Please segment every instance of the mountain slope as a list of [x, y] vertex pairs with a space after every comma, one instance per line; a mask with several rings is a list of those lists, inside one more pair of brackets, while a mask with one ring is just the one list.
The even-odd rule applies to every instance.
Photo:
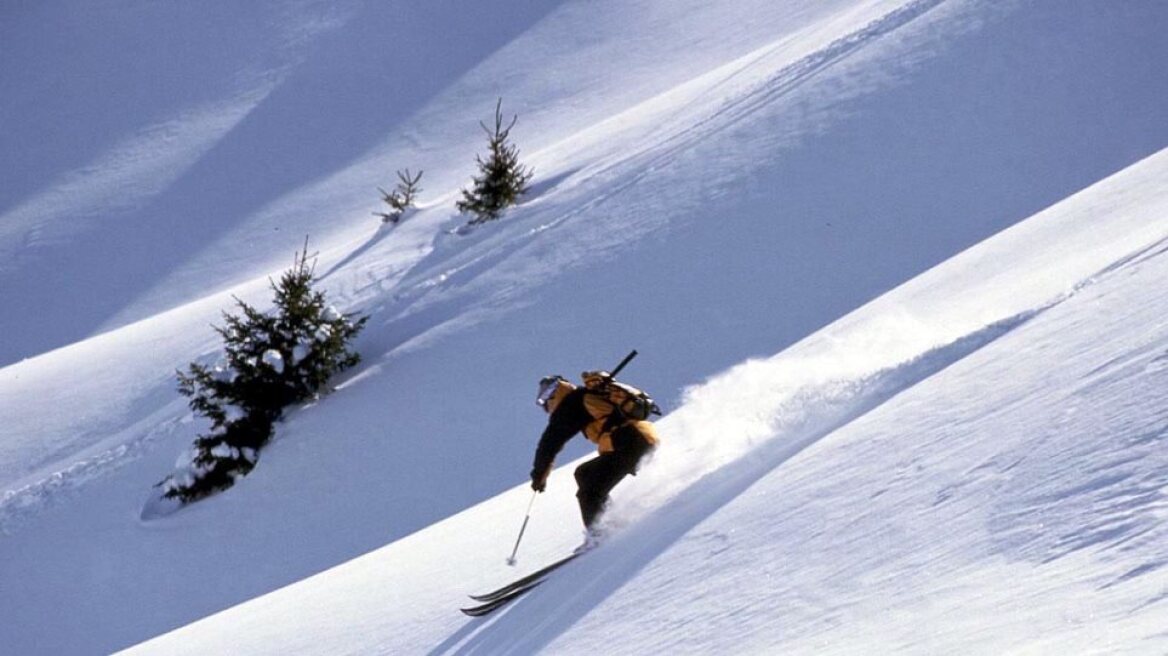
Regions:
[[[1168, 506], [1168, 387], [1168, 324], [1159, 310], [1168, 295], [1161, 283], [1168, 270], [1168, 150], [961, 254], [770, 359], [743, 364], [690, 391], [687, 402], [660, 424], [669, 446], [632, 482], [621, 488], [610, 520], [620, 527], [614, 539], [488, 621], [460, 617], [463, 592], [489, 588], [512, 572], [502, 564], [508, 535], [531, 493], [524, 485], [350, 563], [141, 645], [126, 653], [531, 653], [543, 648], [556, 653], [655, 653], [679, 651], [702, 653], [1000, 653], [1019, 650], [1130, 653], [1155, 653], [1168, 645], [1161, 619], [1168, 586], [1165, 510]], [[525, 561], [545, 563], [570, 546], [556, 515], [572, 512], [570, 466], [555, 473], [526, 538]], [[872, 369], [881, 358], [977, 322], [990, 310], [1014, 314], [894, 366]], [[873, 338], [885, 345], [873, 355]]]
[[[521, 11], [485, 2], [471, 14], [445, 2], [411, 14], [408, 3], [276, 3], [237, 27], [235, 47], [219, 49], [229, 28], [192, 24], [180, 40], [220, 83], [178, 96], [148, 84], [159, 62], [142, 69], [108, 62], [138, 98], [94, 97], [95, 126], [119, 121], [83, 152], [40, 151], [33, 129], [4, 133], [40, 173], [4, 191], [1, 247], [20, 253], [20, 267], [0, 284], [9, 357], [36, 356], [0, 369], [0, 581], [0, 642], [22, 653], [100, 653], [126, 646], [374, 551], [522, 482], [543, 417], [529, 402], [534, 379], [608, 365], [634, 345], [644, 353], [628, 375], [672, 409], [686, 400], [681, 390], [753, 356], [773, 354], [964, 248], [1165, 146], [1162, 8], [1144, 3], [1121, 6], [839, 0], [785, 3], [532, 2]], [[307, 232], [321, 251], [322, 284], [341, 307], [373, 315], [358, 345], [367, 362], [320, 403], [292, 411], [256, 472], [233, 490], [159, 523], [136, 519], [153, 486], [200, 428], [173, 389], [173, 370], [191, 359], [216, 357], [212, 323], [234, 294], [262, 303], [268, 275], [288, 263]], [[538, 174], [531, 199], [498, 223], [460, 236], [451, 204], [483, 144], [477, 125], [500, 95], [521, 120], [514, 135]], [[1040, 284], [1020, 299], [1013, 285], [923, 329], [888, 307], [880, 329], [856, 325], [869, 338], [909, 331], [915, 340], [865, 341], [840, 375], [850, 379], [887, 368], [1040, 306], [1056, 293]], [[368, 214], [389, 171], [407, 166], [427, 169], [423, 211], [398, 228], [379, 231]], [[706, 459], [667, 478], [636, 480], [667, 496], [751, 451], [749, 442], [731, 439], [700, 447]], [[31, 48], [50, 19], [79, 21], [68, 4], [20, 9], [0, 48]], [[539, 543], [549, 556], [577, 540], [569, 484], [560, 482]], [[133, 13], [140, 3], [108, 4], [112, 21], [139, 35], [178, 28], [184, 13]], [[68, 102], [18, 105], [32, 81], [5, 76], [4, 111], [26, 128]], [[1153, 224], [1144, 227], [1058, 282], [1068, 286], [1156, 238]], [[513, 538], [516, 508], [510, 507], [476, 547], [486, 556]], [[93, 199], [84, 218], [43, 198]], [[849, 405], [817, 425], [821, 432], [855, 416]], [[754, 417], [759, 398], [746, 396], [734, 417]], [[99, 38], [76, 56], [100, 59], [107, 51]], [[418, 638], [427, 647], [454, 634], [456, 627]], [[16, 50], [17, 60], [43, 57], [36, 48]], [[389, 49], [386, 34], [417, 48]], [[761, 440], [771, 433], [756, 425], [744, 434]], [[933, 300], [946, 301], [952, 289], [939, 284]], [[127, 59], [150, 57], [150, 40]]]

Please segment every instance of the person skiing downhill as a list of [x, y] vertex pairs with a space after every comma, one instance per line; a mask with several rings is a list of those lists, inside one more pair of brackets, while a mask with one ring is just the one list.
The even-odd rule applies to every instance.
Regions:
[[[537, 494], [545, 490], [556, 457], [568, 440], [580, 431], [597, 446], [599, 455], [576, 468], [577, 496], [586, 536], [584, 542], [573, 553], [491, 592], [470, 596], [481, 604], [460, 610], [466, 615], [480, 617], [489, 614], [538, 586], [553, 572], [598, 545], [601, 538], [596, 525], [608, 502], [611, 490], [627, 475], [635, 475], [644, 458], [655, 450], [659, 440], [654, 425], [647, 419], [652, 415], [661, 415], [660, 409], [646, 393], [634, 387], [618, 382], [614, 378], [638, 353], [633, 349], [611, 373], [603, 371], [583, 372], [583, 387], [576, 386], [559, 375], [545, 377], [540, 382], [536, 403], [549, 415], [548, 423], [539, 440], [531, 473], [532, 504]], [[530, 505], [508, 562], [512, 566], [530, 516]]]
[[540, 382], [537, 402], [550, 417], [538, 443], [531, 472], [531, 487], [537, 492], [544, 492], [556, 455], [575, 434], [583, 432], [586, 438], [597, 445], [598, 456], [576, 467], [574, 474], [578, 486], [577, 497], [587, 537], [584, 547], [589, 548], [597, 544], [599, 537], [596, 524], [608, 504], [610, 491], [628, 475], [635, 475], [643, 459], [655, 449], [659, 441], [654, 425], [646, 418], [651, 414], [661, 414], [657, 405], [641, 391], [613, 380], [612, 375], [601, 370], [582, 374], [584, 386], [577, 386], [558, 375], [545, 377]]

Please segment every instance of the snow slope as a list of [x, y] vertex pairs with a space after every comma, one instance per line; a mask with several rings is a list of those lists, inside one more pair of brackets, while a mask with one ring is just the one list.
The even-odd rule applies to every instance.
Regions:
[[[1168, 149], [948, 261], [771, 358], [744, 363], [689, 391], [686, 403], [660, 423], [669, 445], [639, 477], [620, 491], [611, 521], [623, 526], [612, 541], [487, 621], [452, 613], [465, 591], [490, 589], [511, 572], [503, 564], [509, 520], [519, 517], [530, 492], [524, 485], [350, 563], [129, 650], [127, 654], [270, 653], [595, 653], [601, 644], [605, 653], [1159, 653], [1168, 647], [1163, 605], [1168, 599], [1168, 453], [1168, 323], [1163, 314], [1168, 254]], [[546, 526], [571, 505], [570, 468], [562, 467], [554, 477], [534, 521], [525, 560], [544, 563], [567, 548], [560, 529]], [[923, 353], [921, 345], [956, 336]]]
[[[457, 589], [434, 587], [419, 553], [446, 553], [487, 578], [509, 576], [496, 559], [527, 499], [514, 491], [459, 515], [461, 524], [433, 524], [523, 482], [542, 417], [529, 402], [533, 379], [610, 364], [634, 346], [644, 353], [629, 375], [676, 411], [665, 422], [679, 436], [725, 430], [686, 388], [751, 357], [775, 354], [876, 296], [1003, 228], [1165, 147], [1164, 9], [1153, 3], [989, 3], [969, 1], [675, 2], [389, 3], [271, 2], [199, 13], [177, 5], [126, 3], [6, 6], [0, 26], [0, 57], [30, 65], [0, 69], [3, 186], [0, 192], [1, 314], [0, 423], [0, 642], [19, 653], [102, 653], [124, 647], [366, 554], [372, 563], [392, 552], [402, 598], [428, 594], [406, 632], [417, 649], [504, 640], [506, 630], [481, 635], [448, 611], [469, 580], [459, 568]], [[1035, 262], [1028, 277], [1004, 269], [977, 301], [922, 322], [878, 302], [862, 322], [834, 324], [828, 345], [845, 333], [858, 353], [790, 381], [762, 368], [756, 394], [741, 396], [739, 438], [663, 451], [688, 457], [627, 487], [652, 489], [623, 499], [632, 528], [666, 524], [659, 552], [743, 491], [754, 448], [793, 431], [814, 440], [1004, 331], [1078, 281], [1163, 236], [1153, 215], [1084, 260]], [[322, 284], [343, 308], [372, 314], [358, 346], [367, 361], [321, 403], [292, 412], [254, 474], [233, 490], [160, 522], [137, 519], [151, 488], [200, 429], [173, 390], [173, 370], [194, 358], [214, 358], [215, 336], [207, 327], [235, 294], [262, 303], [268, 275], [286, 266], [308, 232], [321, 252]], [[500, 95], [521, 120], [514, 134], [537, 175], [533, 197], [499, 224], [458, 236], [452, 202], [482, 145], [477, 125]], [[375, 188], [405, 166], [427, 169], [422, 212], [392, 231], [374, 225]], [[563, 481], [539, 505], [545, 515], [524, 564], [558, 553], [577, 540], [569, 484]], [[800, 417], [800, 389], [833, 380], [856, 381], [940, 347], [939, 357], [851, 396]], [[708, 507], [653, 520], [665, 500], [720, 470], [730, 482]], [[535, 634], [533, 647], [549, 644], [583, 614], [570, 610]], [[785, 401], [796, 428], [774, 429], [764, 409]], [[416, 536], [455, 534], [476, 528], [444, 551]], [[1135, 170], [1154, 184], [1163, 179], [1158, 157]], [[921, 297], [943, 305], [955, 288], [939, 283]], [[617, 587], [611, 577], [587, 601], [598, 607]], [[1110, 211], [1132, 190], [1094, 196]], [[784, 463], [779, 446], [752, 479]], [[331, 625], [356, 635], [361, 628], [336, 619]], [[323, 617], [345, 617], [343, 603]]]

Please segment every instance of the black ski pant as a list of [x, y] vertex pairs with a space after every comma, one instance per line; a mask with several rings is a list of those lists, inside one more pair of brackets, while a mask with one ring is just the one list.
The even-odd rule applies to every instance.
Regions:
[[[599, 456], [580, 465], [574, 473], [578, 486], [577, 496], [583, 521], [586, 528], [591, 528], [603, 512], [608, 503], [610, 491], [627, 475], [635, 475], [638, 464], [643, 456], [652, 449], [638, 433], [633, 439], [627, 441], [623, 448]], [[618, 441], [614, 435], [614, 443]]]

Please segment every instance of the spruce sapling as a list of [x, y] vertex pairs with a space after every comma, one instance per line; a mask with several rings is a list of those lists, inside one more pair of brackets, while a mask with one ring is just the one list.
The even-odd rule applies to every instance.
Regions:
[[496, 106], [494, 130], [480, 122], [489, 139], [489, 153], [485, 159], [481, 156], [476, 156], [480, 174], [474, 177], [472, 187], [462, 190], [463, 199], [457, 202], [456, 207], [463, 214], [469, 213], [474, 215], [469, 224], [474, 225], [499, 218], [503, 210], [517, 203], [526, 190], [533, 173], [530, 169], [520, 164], [518, 148], [507, 141], [517, 120], [517, 114], [504, 129], [500, 98]]

